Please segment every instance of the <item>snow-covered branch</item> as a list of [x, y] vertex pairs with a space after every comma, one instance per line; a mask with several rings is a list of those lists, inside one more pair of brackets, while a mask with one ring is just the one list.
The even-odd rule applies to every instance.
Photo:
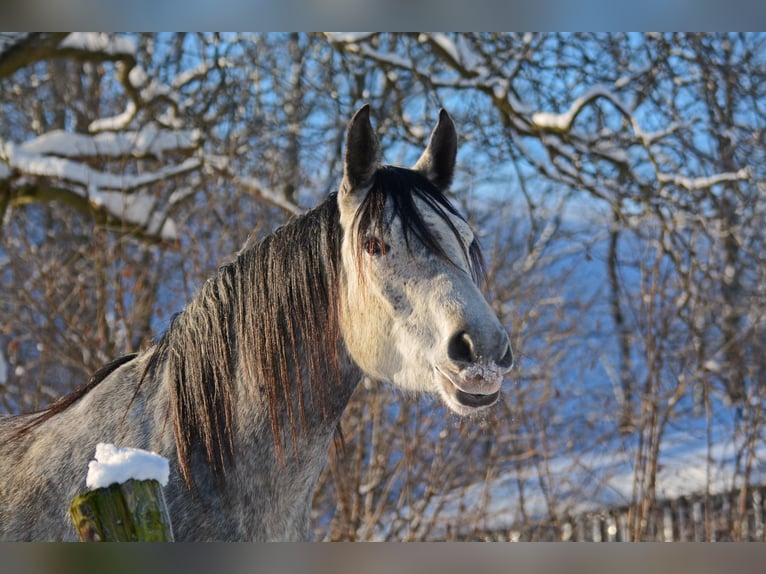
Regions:
[[[171, 164], [156, 170], [136, 174], [104, 172], [91, 167], [86, 163], [60, 156], [85, 157], [98, 157], [98, 143], [104, 144], [104, 156], [129, 156], [130, 148], [126, 145], [132, 136], [128, 134], [122, 139], [116, 137], [97, 142], [87, 136], [80, 139], [72, 134], [57, 132], [20, 145], [0, 141], [0, 182], [5, 179], [11, 191], [11, 205], [37, 200], [51, 200], [61, 193], [61, 198], [68, 197], [68, 203], [102, 214], [105, 219], [141, 229], [144, 235], [167, 241], [177, 239], [176, 227], [156, 195], [148, 189], [151, 185], [200, 169], [203, 160], [197, 156], [189, 157], [179, 163]], [[140, 155], [159, 155], [172, 149], [168, 140], [159, 137], [154, 146], [147, 141], [142, 144], [140, 139], [134, 140]], [[188, 145], [194, 140], [181, 137], [178, 141]], [[41, 194], [40, 186], [49, 192]]]
[[[202, 130], [190, 127], [184, 117], [180, 90], [193, 79], [203, 78], [212, 65], [203, 64], [175, 78], [170, 87], [149, 76], [137, 61], [138, 45], [133, 36], [103, 33], [72, 33], [67, 34], [16, 34], [3, 36], [0, 46], [0, 76], [7, 75], [36, 61], [53, 58], [90, 62], [113, 61], [117, 73], [113, 76], [123, 88], [124, 109], [117, 114], [90, 120], [86, 125], [89, 133], [76, 133], [66, 129], [54, 129], [23, 141], [0, 140], [0, 216], [9, 208], [31, 202], [61, 200], [76, 208], [90, 213], [100, 222], [130, 229], [151, 240], [173, 241], [177, 236], [176, 226], [169, 215], [176, 204], [157, 194], [156, 185], [202, 169], [204, 163]], [[222, 57], [214, 63], [220, 67], [229, 65]]]
[[168, 130], [149, 123], [137, 131], [111, 132], [100, 133], [93, 135], [72, 133], [61, 130], [55, 130], [23, 143], [19, 147], [24, 153], [69, 158], [94, 158], [98, 157], [121, 158], [133, 157], [137, 158], [150, 157], [161, 159], [166, 152], [189, 152], [199, 147], [202, 133], [198, 130]]
[[568, 132], [572, 127], [573, 122], [581, 111], [590, 103], [599, 98], [603, 98], [609, 101], [625, 116], [629, 118], [633, 118], [633, 115], [612, 91], [606, 87], [601, 85], [597, 85], [588, 89], [580, 96], [574, 100], [566, 112], [557, 114], [546, 112], [536, 112], [531, 115], [531, 122], [534, 127], [545, 130], [562, 133]]
[[[163, 204], [149, 188], [153, 185], [200, 169], [203, 164], [202, 156], [196, 152], [203, 142], [198, 130], [169, 130], [148, 124], [142, 130], [91, 135], [77, 134], [56, 130], [20, 144], [0, 141], [0, 183], [9, 186], [11, 206], [38, 200], [54, 200], [57, 194], [72, 205], [101, 215], [102, 220], [139, 229], [147, 237], [170, 241], [177, 238], [177, 230], [167, 211], [172, 204]], [[168, 162], [158, 169], [143, 169], [136, 173], [102, 171], [92, 167], [91, 163], [104, 158], [130, 160], [150, 158]], [[181, 161], [170, 161], [166, 158], [179, 155], [188, 156]]]
[[[545, 109], [546, 102], [567, 100], [569, 85], [552, 98], [523, 89], [518, 84], [527, 82], [534, 70], [521, 79], [518, 71], [524, 66], [535, 66], [536, 57], [531, 37], [520, 38], [520, 43], [508, 43], [507, 52], [499, 51], [492, 38], [469, 34], [420, 33], [399, 35], [381, 40], [380, 35], [325, 34], [331, 45], [363, 68], [366, 62], [381, 68], [407, 74], [410, 78], [426, 83], [430, 89], [486, 95], [489, 103], [499, 115], [506, 133], [503, 139], [521, 150], [526, 161], [546, 177], [576, 188], [585, 188], [599, 198], [611, 197], [616, 207], [627, 192], [624, 182], [631, 181], [638, 196], [658, 184], [671, 184], [688, 190], [706, 188], [725, 181], [741, 180], [749, 178], [747, 169], [732, 170], [707, 177], [696, 177], [681, 173], [669, 174], [675, 165], [667, 162], [667, 154], [660, 149], [670, 138], [679, 137], [693, 126], [695, 118], [672, 117], [665, 126], [654, 130], [646, 129], [650, 117], [638, 106], [647, 101], [643, 89], [652, 82], [657, 69], [647, 64], [626, 68], [612, 84], [594, 83], [568, 102], [564, 110]], [[606, 173], [592, 177], [593, 160], [614, 166]], [[590, 114], [578, 126], [577, 119], [598, 102], [609, 103], [595, 114]], [[648, 165], [655, 171], [652, 178], [639, 165]], [[532, 94], [536, 103], [524, 100], [522, 94]], [[619, 124], [608, 120], [617, 113]]]
[[740, 181], [746, 181], [750, 179], [750, 170], [747, 168], [743, 168], [735, 172], [722, 173], [707, 177], [700, 177], [694, 178], [686, 177], [675, 174], [658, 173], [657, 176], [660, 183], [667, 184], [671, 184], [689, 191], [707, 189], [719, 184]]
[[232, 182], [236, 185], [246, 190], [250, 193], [292, 215], [301, 215], [304, 211], [299, 206], [289, 201], [282, 196], [271, 191], [268, 186], [255, 179], [251, 178], [234, 177]]
[[149, 171], [139, 174], [110, 173], [94, 169], [83, 163], [47, 154], [32, 153], [11, 143], [0, 143], [0, 159], [5, 160], [11, 171], [27, 177], [32, 176], [54, 178], [81, 188], [91, 190], [109, 190], [129, 193], [141, 187], [199, 168], [202, 163], [197, 157], [188, 158], [179, 164], [170, 165], [154, 171]]
[[60, 49], [65, 51], [70, 50], [80, 53], [90, 53], [101, 54], [109, 57], [120, 56], [134, 58], [137, 48], [136, 44], [130, 37], [109, 34], [105, 33], [87, 32], [70, 33], [59, 45]]

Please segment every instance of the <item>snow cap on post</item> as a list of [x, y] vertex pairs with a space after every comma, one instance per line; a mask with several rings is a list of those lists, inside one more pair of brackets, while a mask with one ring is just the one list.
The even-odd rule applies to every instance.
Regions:
[[119, 448], [114, 445], [105, 443], [100, 443], [96, 446], [95, 459], [88, 464], [89, 469], [86, 480], [86, 486], [91, 489], [104, 488], [116, 483], [123, 483], [131, 479], [140, 480], [157, 480], [163, 487], [167, 484], [169, 476], [169, 464], [167, 459], [155, 453], [130, 447]]

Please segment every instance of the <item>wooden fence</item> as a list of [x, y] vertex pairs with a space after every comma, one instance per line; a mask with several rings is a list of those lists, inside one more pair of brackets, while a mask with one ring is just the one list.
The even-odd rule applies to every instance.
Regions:
[[647, 513], [643, 523], [637, 519], [638, 511], [637, 506], [627, 506], [563, 517], [557, 524], [546, 523], [530, 524], [499, 531], [476, 533], [470, 539], [530, 541], [576, 541], [609, 542], [642, 540], [646, 541], [764, 541], [764, 500], [766, 496], [766, 484], [761, 486], [748, 488], [744, 494], [738, 490], [708, 496], [701, 494], [660, 501]]

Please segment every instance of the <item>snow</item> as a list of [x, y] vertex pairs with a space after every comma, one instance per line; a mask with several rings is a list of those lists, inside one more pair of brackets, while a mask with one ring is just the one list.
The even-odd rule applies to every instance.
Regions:
[[690, 178], [672, 174], [658, 173], [657, 178], [662, 183], [670, 183], [688, 190], [693, 190], [706, 189], [722, 183], [743, 180], [748, 180], [750, 176], [749, 168], [743, 168], [735, 172], [730, 172], [722, 173], [707, 177]]
[[152, 125], [147, 125], [142, 130], [116, 133], [108, 132], [92, 135], [71, 133], [61, 130], [54, 130], [24, 143], [19, 146], [23, 151], [36, 154], [47, 154], [62, 157], [98, 156], [119, 157], [131, 155], [137, 157], [149, 156], [160, 157], [167, 150], [191, 149], [197, 145], [201, 136], [199, 130], [165, 130]]
[[[180, 164], [168, 166], [159, 170], [135, 175], [115, 174], [100, 172], [80, 163], [63, 158], [40, 154], [30, 153], [21, 146], [8, 142], [3, 145], [3, 153], [8, 159], [11, 166], [29, 175], [55, 177], [70, 182], [79, 184], [93, 190], [109, 190], [130, 191], [168, 177], [196, 169], [201, 163], [198, 158], [189, 158]], [[97, 192], [90, 196], [90, 200], [98, 202]]]
[[112, 130], [114, 131], [124, 129], [133, 119], [137, 112], [136, 103], [131, 99], [127, 104], [125, 110], [116, 116], [106, 118], [102, 118], [95, 120], [89, 124], [88, 129], [90, 132], [94, 132]]
[[105, 209], [113, 214], [119, 215], [122, 220], [144, 227], [149, 235], [158, 235], [167, 240], [177, 240], [178, 231], [173, 221], [167, 218], [166, 214], [157, 206], [158, 200], [154, 195], [141, 193], [128, 195], [113, 191], [106, 191], [100, 192], [91, 188], [89, 195], [91, 202]]
[[348, 32], [330, 32], [324, 34], [331, 42], [350, 44], [363, 41], [376, 34], [377, 33], [365, 32], [360, 32], [356, 33]]
[[462, 63], [462, 59], [459, 54], [457, 47], [455, 45], [447, 35], [443, 33], [432, 33], [427, 36], [454, 60], [454, 61]]
[[137, 48], [136, 43], [130, 38], [123, 36], [112, 36], [106, 33], [86, 32], [73, 33], [66, 37], [60, 44], [60, 48], [67, 48], [93, 52], [102, 52], [111, 55], [122, 54], [135, 55]]
[[415, 67], [412, 61], [393, 53], [387, 53], [372, 49], [365, 44], [360, 46], [360, 50], [364, 56], [378, 61], [382, 63], [406, 69], [414, 69]]
[[131, 85], [138, 88], [142, 86], [148, 82], [148, 76], [142, 67], [136, 66], [131, 69], [128, 75], [128, 80]]
[[284, 210], [289, 213], [296, 215], [300, 215], [304, 212], [301, 208], [286, 199], [277, 193], [272, 192], [269, 186], [263, 182], [255, 178], [233, 176], [233, 181], [235, 185], [239, 186], [260, 197], [264, 200]]
[[437, 45], [455, 62], [467, 71], [471, 71], [482, 77], [489, 77], [489, 71], [485, 68], [480, 67], [480, 60], [478, 56], [470, 47], [464, 35], [458, 34], [455, 43], [445, 33], [421, 33], [418, 40], [422, 42], [428, 40]]
[[89, 463], [86, 484], [88, 488], [94, 489], [107, 487], [115, 483], [123, 483], [131, 479], [140, 480], [157, 480], [163, 487], [167, 484], [169, 476], [169, 464], [167, 459], [155, 453], [139, 449], [128, 447], [119, 448], [112, 444], [100, 443], [96, 446], [95, 459]]
[[626, 107], [622, 104], [617, 96], [607, 88], [601, 85], [595, 85], [589, 89], [575, 100], [566, 112], [559, 114], [544, 112], [539, 112], [532, 114], [531, 120], [537, 126], [541, 128], [565, 132], [569, 130], [576, 117], [585, 105], [596, 98], [601, 97], [608, 99], [623, 113], [628, 116], [631, 116]]
[[203, 165], [200, 157], [190, 157], [179, 163], [165, 166], [155, 171], [146, 171], [138, 174], [110, 173], [99, 171], [69, 157], [87, 157], [100, 156], [123, 157], [152, 155], [159, 158], [166, 150], [192, 149], [198, 145], [200, 134], [198, 130], [164, 130], [151, 125], [137, 132], [97, 134], [93, 136], [54, 131], [19, 145], [9, 142], [0, 142], [0, 177], [7, 177], [15, 170], [27, 176], [39, 176], [59, 179], [73, 193], [85, 198], [94, 206], [105, 210], [118, 219], [146, 228], [149, 233], [159, 232], [162, 239], [171, 241], [177, 238], [177, 227], [158, 206], [158, 200], [145, 187], [162, 180], [199, 169]]
[[[520, 502], [523, 498], [523, 512], [528, 520], [543, 520], [549, 514], [546, 494], [534, 486], [537, 480], [535, 468], [531, 466], [520, 472], [514, 471], [486, 481], [478, 482], [433, 498], [422, 511], [423, 516], [419, 523], [434, 526], [428, 533], [430, 540], [443, 536], [448, 528], [464, 522], [468, 512], [477, 517], [482, 527], [490, 530], [511, 528], [522, 520]], [[559, 502], [573, 515], [624, 505], [630, 502], [634, 485], [634, 470], [631, 456], [608, 452], [600, 454], [585, 454], [575, 458], [564, 456], [547, 461], [550, 482], [559, 486], [562, 498]], [[657, 495], [659, 499], [671, 499], [703, 493], [707, 490], [712, 494], [724, 492], [741, 485], [734, 468], [736, 448], [732, 441], [717, 443], [709, 448], [703, 441], [690, 441], [677, 437], [667, 441], [661, 457], [657, 480]], [[567, 485], [577, 486], [591, 483], [590, 496], [577, 495], [570, 501], [566, 500]], [[760, 463], [755, 465], [751, 479], [752, 484], [766, 477], [766, 464]], [[766, 448], [762, 447], [756, 453], [756, 460], [766, 460]], [[390, 529], [398, 519], [391, 517], [380, 521]], [[405, 518], [413, 511], [406, 507], [400, 514]], [[375, 536], [383, 539], [389, 534], [379, 530]], [[520, 482], [525, 484], [523, 495], [519, 488]]]
[[[466, 37], [461, 33], [457, 38], [457, 44], [460, 55], [460, 61], [462, 62], [463, 66], [469, 69], [474, 69], [480, 64], [480, 60], [477, 54], [475, 54], [468, 44]], [[478, 75], [489, 76], [489, 71], [487, 70], [481, 70]]]

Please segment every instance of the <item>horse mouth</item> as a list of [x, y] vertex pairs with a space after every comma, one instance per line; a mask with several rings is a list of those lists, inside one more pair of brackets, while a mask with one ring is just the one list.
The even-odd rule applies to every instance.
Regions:
[[[448, 406], [457, 413], [463, 415], [489, 407], [496, 403], [499, 397], [501, 379], [478, 381], [474, 379], [470, 381], [463, 381], [459, 375], [451, 376], [437, 368], [437, 372], [441, 383], [440, 388], [440, 393]], [[474, 386], [484, 387], [488, 392], [468, 392], [467, 388]], [[455, 379], [461, 381], [456, 383]]]
[[468, 393], [457, 389], [455, 396], [456, 400], [462, 405], [473, 408], [479, 408], [491, 406], [497, 401], [500, 391], [489, 394], [480, 394]]

